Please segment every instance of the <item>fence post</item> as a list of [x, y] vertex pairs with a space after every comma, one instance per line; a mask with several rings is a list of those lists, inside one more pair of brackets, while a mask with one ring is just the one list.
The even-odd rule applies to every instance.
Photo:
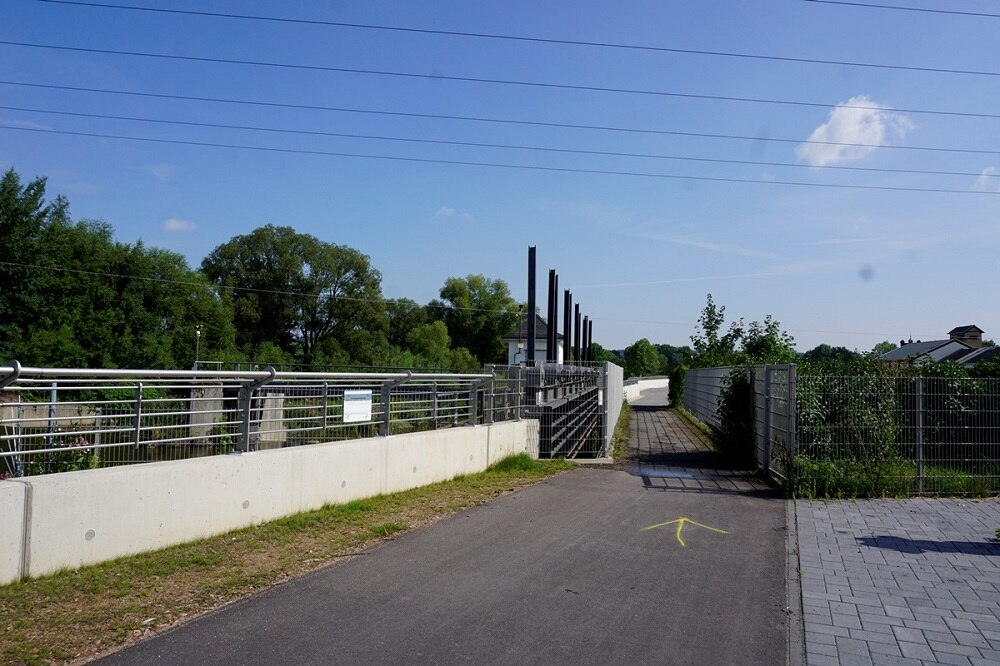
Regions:
[[788, 369], [788, 441], [786, 445], [786, 451], [788, 455], [790, 470], [786, 470], [786, 475], [793, 476], [795, 473], [795, 457], [797, 453], [797, 368], [795, 364], [789, 364]]
[[53, 460], [51, 450], [55, 444], [54, 439], [54, 435], [56, 431], [56, 403], [58, 398], [56, 382], [52, 382], [50, 386], [50, 397], [48, 409], [48, 434], [46, 438], [47, 446], [50, 450], [46, 457], [46, 467], [47, 471], [51, 472]]
[[916, 452], [918, 492], [923, 494], [924, 488], [924, 388], [923, 377], [916, 377]]
[[391, 392], [393, 385], [391, 381], [386, 381], [381, 385], [380, 400], [380, 405], [382, 409], [382, 416], [379, 428], [379, 436], [389, 436], [391, 427], [391, 411], [390, 406], [391, 396]]
[[244, 385], [240, 389], [238, 410], [241, 416], [239, 443], [241, 452], [245, 453], [250, 451], [250, 443], [252, 412], [253, 394], [260, 388], [274, 379], [276, 375], [276, 370], [270, 366], [266, 369], [270, 376], [264, 378]]
[[476, 425], [478, 420], [478, 392], [481, 382], [477, 381], [470, 384], [469, 393], [468, 425]]
[[484, 409], [484, 422], [487, 424], [492, 424], [494, 419], [494, 413], [493, 415], [495, 404], [494, 405], [495, 393], [495, 372], [494, 377], [488, 380], [487, 381], [487, 393], [484, 399], [485, 400]]
[[431, 415], [432, 421], [432, 429], [437, 429], [438, 425], [439, 400], [438, 397], [438, 384], [436, 380], [432, 382], [432, 411]]
[[143, 386], [142, 382], [137, 382], [135, 405], [135, 419], [134, 442], [134, 447], [137, 451], [139, 447], [141, 438], [141, 425], [142, 403], [142, 392]]
[[[764, 468], [765, 474], [769, 473], [771, 468], [771, 449], [773, 421], [773, 404], [772, 400], [773, 378], [773, 367], [769, 365], [764, 366], [765, 375], [764, 388], [765, 396], [764, 433], [762, 451], [762, 458], [761, 462]], [[755, 386], [755, 378], [751, 378], [751, 386]]]

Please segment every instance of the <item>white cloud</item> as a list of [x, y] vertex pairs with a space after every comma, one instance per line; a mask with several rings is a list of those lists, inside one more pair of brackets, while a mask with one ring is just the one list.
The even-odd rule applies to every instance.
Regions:
[[976, 180], [974, 185], [976, 190], [985, 191], [1000, 191], [1000, 169], [991, 166], [984, 169]]
[[461, 212], [452, 207], [447, 206], [443, 206], [433, 215], [437, 219], [460, 219], [469, 222], [473, 221], [475, 219], [474, 215], [468, 212]]
[[170, 218], [165, 220], [161, 223], [161, 227], [164, 231], [171, 232], [190, 232], [196, 229], [196, 224], [190, 221], [177, 218]]
[[162, 182], [168, 181], [173, 177], [177, 170], [176, 166], [166, 163], [155, 163], [142, 168], [141, 170]]
[[[797, 157], [812, 166], [818, 167], [854, 161], [864, 158], [880, 146], [888, 145], [891, 136], [901, 138], [913, 128], [913, 123], [906, 115], [892, 111], [890, 107], [875, 102], [863, 95], [858, 95], [836, 106], [830, 113], [827, 121], [815, 129], [808, 138], [809, 143], [799, 144], [796, 148]], [[865, 145], [835, 145], [848, 143]]]

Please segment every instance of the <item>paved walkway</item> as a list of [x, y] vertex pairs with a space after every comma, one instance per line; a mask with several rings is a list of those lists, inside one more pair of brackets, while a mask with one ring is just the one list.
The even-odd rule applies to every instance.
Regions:
[[[528, 664], [782, 664], [785, 660], [785, 501], [763, 496], [722, 469], [714, 486], [707, 482], [715, 472], [703, 450], [671, 412], [649, 406], [637, 413], [636, 443], [641, 463], [628, 466], [582, 467], [384, 543], [365, 554], [272, 589], [107, 658], [110, 664], [319, 664], [478, 663], [523, 665]], [[675, 486], [671, 478], [641, 475], [661, 469], [689, 474], [703, 486]], [[694, 454], [699, 467], [687, 468], [681, 463]]]
[[991, 540], [1000, 526], [1000, 503], [994, 500], [912, 499], [820, 502], [797, 501], [796, 508], [807, 661], [810, 666], [869, 664], [918, 665], [927, 664], [1000, 665], [1000, 545]]

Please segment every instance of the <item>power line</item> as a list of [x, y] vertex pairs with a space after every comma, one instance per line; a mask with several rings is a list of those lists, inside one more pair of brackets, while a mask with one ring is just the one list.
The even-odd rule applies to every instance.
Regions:
[[792, 181], [700, 176], [617, 170], [610, 170], [513, 164], [479, 161], [438, 159], [285, 148], [134, 136], [0, 125], [0, 129], [15, 131], [156, 143], [280, 153], [338, 157], [415, 163], [481, 167], [593, 175], [604, 175], [721, 183], [792, 186], [834, 189], [856, 189], [860, 190], [956, 194], [997, 196], [1000, 191], [936, 188], [824, 183], [815, 183]]
[[[222, 284], [210, 281], [204, 282], [106, 272], [0, 260], [0, 265], [14, 266], [36, 270], [121, 279], [206, 288], [216, 288], [224, 290], [302, 297], [311, 297], [315, 294], [285, 290], [265, 289]], [[682, 322], [661, 320], [625, 319], [606, 317], [590, 317], [594, 320], [621, 323], [647, 323], [677, 326], [696, 326], [698, 322]], [[420, 307], [426, 307], [432, 305], [422, 306], [411, 299], [366, 298], [342, 296], [330, 296], [336, 300], [370, 303], [397, 304], [410, 301]], [[790, 332], [884, 336], [888, 334], [867, 332], [806, 329], [786, 329]], [[480, 312], [494, 314], [508, 314], [508, 310], [498, 309], [465, 307], [445, 305], [446, 309], [459, 311]]]
[[1000, 14], [959, 10], [951, 10], [905, 6], [870, 3], [841, 0], [805, 0], [813, 3], [871, 8], [933, 14], [940, 14], [990, 18], [1000, 18]]
[[228, 129], [286, 134], [438, 145], [534, 151], [561, 154], [575, 154], [695, 162], [721, 164], [858, 171], [862, 172], [974, 177], [1000, 177], [1000, 173], [996, 174], [958, 171], [906, 169], [833, 165], [811, 165], [798, 163], [698, 157], [690, 156], [564, 148], [518, 144], [507, 144], [393, 136], [336, 132], [188, 121], [67, 111], [0, 105], [0, 110], [6, 110], [64, 116], [102, 119], [205, 128]]
[[575, 46], [660, 53], [707, 56], [803, 64], [813, 64], [932, 73], [989, 76], [1000, 76], [1000, 72], [916, 66], [771, 55], [619, 43], [479, 32], [433, 29], [373, 24], [230, 13], [160, 8], [143, 6], [85, 2], [73, 0], [39, 0], [49, 4], [71, 5], [101, 9], [123, 10], [178, 15], [271, 22], [292, 24], [347, 28], [404, 33], [460, 37], [567, 46]]
[[624, 88], [480, 77], [340, 67], [239, 59], [233, 59], [133, 51], [79, 47], [0, 40], [0, 45], [39, 49], [192, 62], [355, 74], [425, 80], [462, 82], [537, 88], [677, 98], [792, 106], [829, 109], [832, 105], [843, 108], [949, 116], [998, 119], [1000, 114], [918, 109], [887, 109], [870, 105], [835, 104], [803, 101], [701, 94], [656, 90]]
[[748, 141], [840, 146], [881, 148], [895, 150], [923, 151], [953, 153], [1000, 155], [1000, 150], [919, 146], [905, 146], [758, 136], [684, 131], [616, 126], [580, 124], [490, 117], [408, 112], [249, 100], [121, 90], [0, 80], [0, 85], [104, 94], [227, 104], [303, 110], [428, 119], [458, 120], [471, 122], [567, 129], [578, 129], [598, 131]]
[[506, 124], [566, 129], [579, 129], [599, 131], [749, 141], [841, 146], [881, 148], [885, 149], [995, 155], [1000, 154], [1000, 150], [919, 146], [904, 146], [775, 137], [667, 130], [662, 129], [552, 122], [478, 116], [421, 113], [274, 102], [146, 92], [34, 83], [0, 80], [0, 85], [16, 86], [92, 93], [229, 104], [280, 108], [401, 117], [454, 120], [484, 123]]
[[[20, 262], [0, 260], [0, 265], [12, 266], [37, 270], [141, 281], [201, 288], [216, 288], [236, 292], [242, 292], [301, 297], [312, 297], [316, 294], [286, 290], [256, 288], [222, 284], [209, 280], [205, 282], [146, 276], [77, 269]], [[368, 303], [398, 304], [412, 299], [361, 298], [339, 295], [327, 295], [331, 299], [346, 301]], [[501, 309], [478, 308], [444, 305], [444, 309], [477, 312], [482, 312], [498, 314], [509, 312]]]

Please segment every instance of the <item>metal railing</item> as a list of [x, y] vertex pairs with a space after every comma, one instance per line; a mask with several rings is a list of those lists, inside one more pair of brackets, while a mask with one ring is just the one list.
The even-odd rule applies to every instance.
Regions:
[[493, 422], [521, 418], [525, 378], [505, 368], [478, 374], [430, 373], [308, 373], [264, 371], [176, 371], [25, 368], [16, 362], [0, 368], [0, 478], [277, 448]]

